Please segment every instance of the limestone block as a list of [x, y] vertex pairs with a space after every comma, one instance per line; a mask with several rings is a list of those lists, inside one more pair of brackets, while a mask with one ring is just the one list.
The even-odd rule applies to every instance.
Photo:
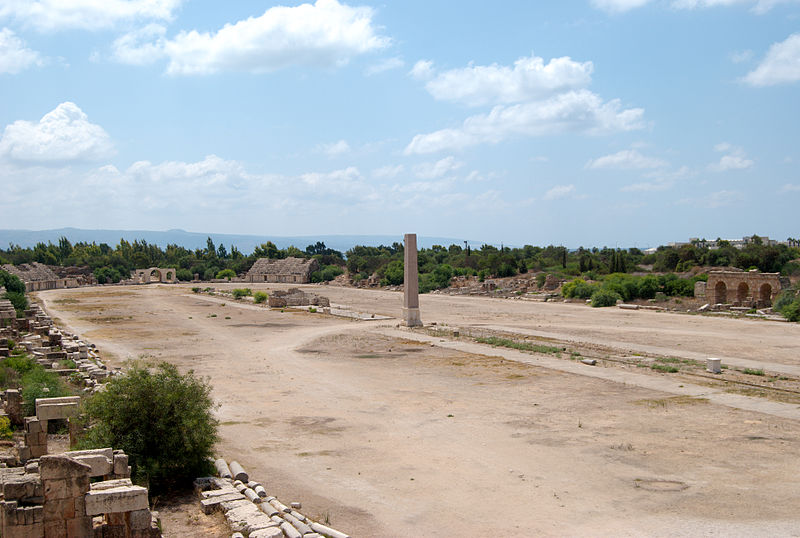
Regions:
[[129, 478], [122, 478], [120, 479], [116, 479], [93, 483], [90, 488], [93, 491], [97, 491], [101, 490], [133, 485]]
[[37, 433], [42, 431], [42, 426], [40, 420], [36, 417], [25, 417], [24, 422], [25, 431], [29, 433]]
[[29, 475], [23, 474], [15, 476], [6, 476], [2, 485], [3, 498], [8, 501], [15, 500], [23, 500], [29, 498], [34, 497], [37, 483], [40, 478], [36, 475]]
[[200, 495], [202, 499], [210, 499], [227, 495], [234, 494], [244, 499], [244, 496], [240, 493], [231, 487], [226, 487], [228, 488], [224, 488], [213, 490], [203, 491]]
[[113, 470], [113, 466], [111, 461], [103, 455], [83, 455], [79, 456], [74, 456], [75, 460], [88, 465], [91, 466], [90, 477], [100, 477], [112, 474]]
[[130, 527], [132, 529], [145, 529], [149, 528], [152, 522], [152, 518], [151, 513], [149, 509], [143, 509], [141, 510], [131, 511], [129, 515]]
[[43, 482], [50, 479], [68, 478], [72, 478], [76, 476], [84, 476], [88, 478], [89, 472], [92, 470], [90, 466], [76, 461], [69, 457], [64, 455], [45, 455], [40, 458], [39, 465], [39, 473]]
[[275, 526], [275, 524], [267, 515], [262, 512], [253, 504], [248, 502], [247, 504], [226, 512], [225, 516], [232, 530], [250, 533], [257, 530]]
[[[305, 522], [307, 521], [307, 517], [295, 510], [293, 509], [288, 513], [291, 515], [301, 521]], [[291, 503], [294, 504], [300, 504], [298, 503]]]
[[244, 496], [239, 493], [234, 491], [225, 494], [207, 498], [201, 500], [200, 503], [202, 511], [206, 514], [209, 514], [221, 507], [222, 504], [231, 501], [246, 500]]
[[72, 402], [38, 403], [43, 399], [36, 399], [36, 415], [40, 420], [44, 421], [69, 418], [77, 413], [78, 407], [79, 397], [75, 397], [76, 401]]
[[222, 510], [226, 512], [233, 509], [246, 505], [255, 506], [255, 505], [245, 498], [237, 500], [224, 501], [219, 504]]
[[234, 479], [239, 480], [244, 483], [248, 483], [249, 479], [248, 475], [241, 465], [236, 461], [232, 461], [230, 464], [230, 469]]
[[265, 498], [267, 497], [267, 493], [265, 489], [261, 485], [257, 485], [254, 489], [254, 490], [260, 497]]
[[90, 536], [92, 533], [92, 519], [89, 517], [78, 517], [66, 522], [66, 538], [82, 538]]
[[283, 538], [283, 532], [279, 527], [275, 526], [268, 528], [257, 530], [249, 534], [249, 538]]
[[113, 459], [113, 475], [124, 476], [129, 475], [129, 468], [128, 463], [129, 459], [126, 454], [114, 454]]
[[147, 509], [149, 507], [147, 489], [139, 486], [124, 486], [120, 487], [112, 488], [101, 490], [92, 490], [85, 495], [86, 509], [87, 515], [94, 515], [118, 512], [124, 512]]
[[67, 535], [66, 522], [62, 520], [56, 520], [52, 521], [45, 521], [44, 526], [44, 538], [62, 538]]

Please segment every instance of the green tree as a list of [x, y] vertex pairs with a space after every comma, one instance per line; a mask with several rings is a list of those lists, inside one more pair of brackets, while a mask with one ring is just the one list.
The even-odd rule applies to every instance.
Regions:
[[111, 447], [124, 450], [129, 457], [134, 479], [150, 488], [151, 494], [190, 484], [193, 479], [208, 474], [213, 445], [218, 439], [218, 422], [212, 414], [214, 403], [211, 397], [211, 385], [205, 380], [195, 377], [192, 371], [182, 376], [174, 365], [162, 363], [153, 371], [139, 364], [133, 366], [123, 375], [113, 377], [105, 386], [105, 390], [95, 393], [86, 402], [85, 411], [90, 423], [90, 428], [81, 444], [85, 448]]

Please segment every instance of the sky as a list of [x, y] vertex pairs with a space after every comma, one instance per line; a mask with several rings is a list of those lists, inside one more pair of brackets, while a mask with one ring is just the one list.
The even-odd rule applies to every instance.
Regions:
[[420, 234], [517, 245], [650, 247], [691, 238], [737, 238], [755, 233], [782, 240], [800, 235], [800, 0], [570, 0], [561, 2], [441, 0], [276, 2], [196, 0], [0, 0], [0, 229], [182, 229], [197, 232], [291, 236], [322, 234]]

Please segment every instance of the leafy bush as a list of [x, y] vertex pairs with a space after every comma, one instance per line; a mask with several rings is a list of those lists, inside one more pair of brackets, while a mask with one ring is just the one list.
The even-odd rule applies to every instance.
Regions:
[[239, 299], [246, 296], [251, 296], [252, 294], [252, 290], [248, 288], [238, 288], [232, 290], [232, 294], [235, 299]]
[[25, 416], [30, 416], [35, 415], [35, 400], [38, 398], [44, 398], [69, 396], [70, 392], [61, 379], [59, 375], [53, 372], [45, 370], [42, 366], [35, 364], [32, 368], [22, 376], [21, 382], [22, 388], [23, 409]]
[[16, 275], [13, 275], [3, 270], [0, 270], [0, 287], [4, 287], [7, 292], [16, 293], [20, 293], [24, 294], [26, 290], [25, 285]]
[[235, 272], [231, 269], [225, 269], [216, 273], [215, 278], [218, 279], [226, 279], [230, 281], [231, 278], [235, 278], [237, 276]]
[[200, 287], [192, 287], [191, 290], [195, 293], [200, 293], [202, 291]]
[[591, 296], [591, 307], [607, 307], [616, 305], [617, 300], [621, 300], [621, 296], [617, 292], [602, 288], [595, 291]]
[[599, 288], [599, 284], [590, 284], [581, 278], [576, 278], [562, 286], [562, 295], [567, 298], [572, 298], [589, 299], [595, 291]]
[[253, 294], [255, 304], [259, 304], [264, 303], [268, 298], [268, 294], [264, 292], [258, 291]]
[[796, 299], [796, 300], [786, 306], [781, 310], [781, 314], [790, 322], [800, 322], [800, 299]]
[[186, 269], [179, 269], [177, 270], [176, 271], [176, 278], [181, 281], [189, 281], [193, 280], [193, 274], [190, 270]]
[[10, 419], [3, 415], [0, 419], [0, 439], [8, 440], [12, 439], [13, 435], [13, 431], [11, 427]]
[[138, 483], [149, 485], [151, 493], [158, 493], [188, 484], [196, 477], [208, 474], [213, 445], [218, 439], [217, 429], [218, 423], [212, 413], [214, 406], [208, 381], [195, 377], [192, 371], [182, 376], [175, 366], [162, 362], [153, 372], [142, 365], [134, 365], [123, 375], [112, 378], [105, 386], [105, 390], [96, 393], [86, 401], [85, 411], [92, 424], [81, 444], [84, 448], [97, 448], [110, 446], [124, 450], [130, 459], [134, 478]]
[[334, 280], [338, 276], [344, 273], [344, 270], [340, 267], [336, 265], [324, 265], [320, 270], [316, 271], [311, 274], [311, 282], [326, 282]]
[[396, 260], [389, 263], [384, 269], [381, 281], [381, 286], [396, 285], [400, 285], [404, 283], [404, 261]]
[[99, 284], [114, 283], [118, 283], [122, 279], [122, 275], [117, 269], [113, 267], [106, 266], [104, 267], [96, 268], [94, 271], [94, 275], [96, 279]]

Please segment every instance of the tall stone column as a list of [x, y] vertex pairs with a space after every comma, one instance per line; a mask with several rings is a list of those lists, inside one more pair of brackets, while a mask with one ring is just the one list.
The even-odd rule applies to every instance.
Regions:
[[404, 324], [409, 327], [415, 327], [423, 325], [420, 318], [419, 301], [418, 258], [416, 234], [405, 234], [404, 239], [404, 295], [403, 318]]

